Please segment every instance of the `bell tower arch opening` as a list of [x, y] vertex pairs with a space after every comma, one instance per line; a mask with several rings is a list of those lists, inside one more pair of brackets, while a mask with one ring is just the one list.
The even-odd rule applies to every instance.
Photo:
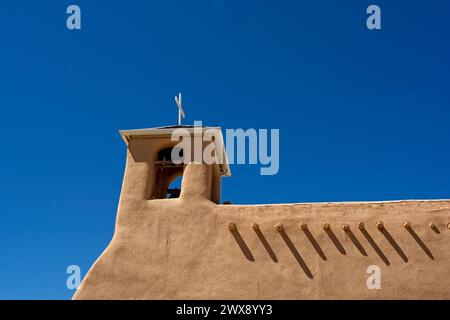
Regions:
[[178, 175], [180, 176], [175, 177], [170, 184], [167, 190], [167, 197], [168, 199], [179, 198], [181, 193], [182, 175]]
[[[134, 193], [136, 197], [147, 200], [162, 199], [171, 199], [181, 197], [189, 198], [189, 194], [197, 193], [202, 194], [211, 201], [220, 204], [221, 182], [222, 177], [231, 175], [226, 155], [221, 127], [186, 126], [186, 125], [143, 129], [120, 130], [120, 134], [127, 145], [127, 161], [123, 189], [126, 194]], [[208, 172], [206, 180], [202, 181], [199, 177], [195, 176], [198, 172], [192, 175], [192, 170], [187, 168], [192, 168], [191, 164], [202, 164]], [[197, 147], [201, 147], [201, 156], [210, 144], [214, 144], [212, 150], [206, 150], [215, 158], [206, 160], [202, 159], [198, 160], [196, 156]], [[173, 138], [179, 137], [193, 139], [185, 144]], [[183, 187], [181, 187], [180, 178], [183, 182]], [[186, 176], [187, 171], [191, 173]], [[197, 143], [200, 139], [201, 143]]]
[[[181, 158], [183, 158], [183, 149], [172, 147], [167, 147], [158, 151], [157, 155], [157, 159], [154, 164], [156, 173], [155, 180], [155, 187], [152, 199], [179, 198], [181, 191], [181, 183], [176, 183], [183, 176], [184, 166], [183, 162], [178, 164], [172, 161], [172, 152], [175, 152]], [[175, 182], [175, 186], [171, 184]]]

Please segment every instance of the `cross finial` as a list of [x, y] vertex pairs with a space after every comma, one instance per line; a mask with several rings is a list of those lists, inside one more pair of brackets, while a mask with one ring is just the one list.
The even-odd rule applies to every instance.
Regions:
[[181, 121], [182, 117], [185, 118], [185, 115], [182, 106], [182, 97], [180, 92], [177, 97], [176, 95], [175, 97], [175, 101], [178, 107], [179, 111], [178, 121], [178, 125], [181, 126]]

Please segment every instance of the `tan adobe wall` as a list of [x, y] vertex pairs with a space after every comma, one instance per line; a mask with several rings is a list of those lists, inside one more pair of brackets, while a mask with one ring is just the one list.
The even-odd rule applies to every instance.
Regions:
[[[177, 199], [147, 200], [152, 172], [146, 156], [148, 144], [143, 140], [129, 146], [126, 169], [113, 239], [89, 271], [73, 299], [450, 299], [450, 230], [446, 227], [450, 220], [450, 201], [409, 201], [366, 203], [330, 203], [241, 206], [235, 205], [218, 205], [210, 201], [212, 180], [216, 169], [202, 164], [188, 164], [184, 172], [181, 197]], [[381, 290], [369, 290], [365, 282], [369, 276], [365, 271], [372, 264], [381, 268]], [[375, 226], [378, 220], [383, 220], [385, 228], [380, 230]], [[235, 232], [228, 229], [231, 221], [237, 226]], [[411, 229], [404, 228], [404, 221], [411, 221]], [[330, 225], [330, 231], [323, 230], [323, 222]], [[357, 226], [361, 221], [366, 225], [361, 231]], [[349, 232], [342, 229], [343, 223], [350, 226]], [[274, 227], [280, 222], [283, 226], [282, 231]], [[300, 227], [304, 222], [308, 225], [305, 231]], [[252, 228], [254, 223], [258, 223], [259, 229]]]

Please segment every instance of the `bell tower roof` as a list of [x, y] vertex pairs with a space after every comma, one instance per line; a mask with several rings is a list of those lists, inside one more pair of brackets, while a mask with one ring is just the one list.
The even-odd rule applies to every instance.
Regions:
[[131, 137], [138, 137], [142, 138], [145, 137], [170, 138], [175, 130], [180, 128], [185, 129], [192, 135], [194, 135], [194, 129], [197, 130], [201, 129], [202, 132], [208, 130], [208, 134], [213, 134], [215, 138], [214, 143], [217, 150], [224, 150], [223, 163], [219, 163], [220, 171], [221, 176], [231, 176], [231, 172], [228, 163], [221, 127], [191, 126], [193, 125], [175, 125], [173, 126], [167, 126], [141, 129], [119, 130], [120, 135], [128, 147]]

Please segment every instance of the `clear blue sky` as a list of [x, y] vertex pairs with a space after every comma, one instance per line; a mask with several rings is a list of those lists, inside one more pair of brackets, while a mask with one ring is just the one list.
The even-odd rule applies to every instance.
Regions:
[[[67, 265], [78, 264], [85, 273], [111, 239], [125, 162], [126, 148], [118, 133], [119, 129], [141, 128], [175, 124], [178, 118], [173, 96], [179, 91], [183, 92], [188, 124], [200, 119], [207, 125], [228, 128], [280, 128], [280, 173], [275, 176], [259, 176], [259, 166], [232, 166], [233, 177], [224, 179], [222, 199], [238, 203], [260, 203], [450, 198], [450, 85], [449, 1], [361, 0], [276, 1], [256, 0], [135, 1], [77, 0], [72, 1], [0, 1], [0, 96], [2, 143], [0, 162], [0, 298], [68, 299], [74, 294], [65, 287]], [[366, 9], [369, 4], [379, 4], [382, 10], [382, 31], [370, 31], [365, 27]], [[82, 9], [82, 31], [69, 31], [66, 27], [66, 7], [77, 3]]]

